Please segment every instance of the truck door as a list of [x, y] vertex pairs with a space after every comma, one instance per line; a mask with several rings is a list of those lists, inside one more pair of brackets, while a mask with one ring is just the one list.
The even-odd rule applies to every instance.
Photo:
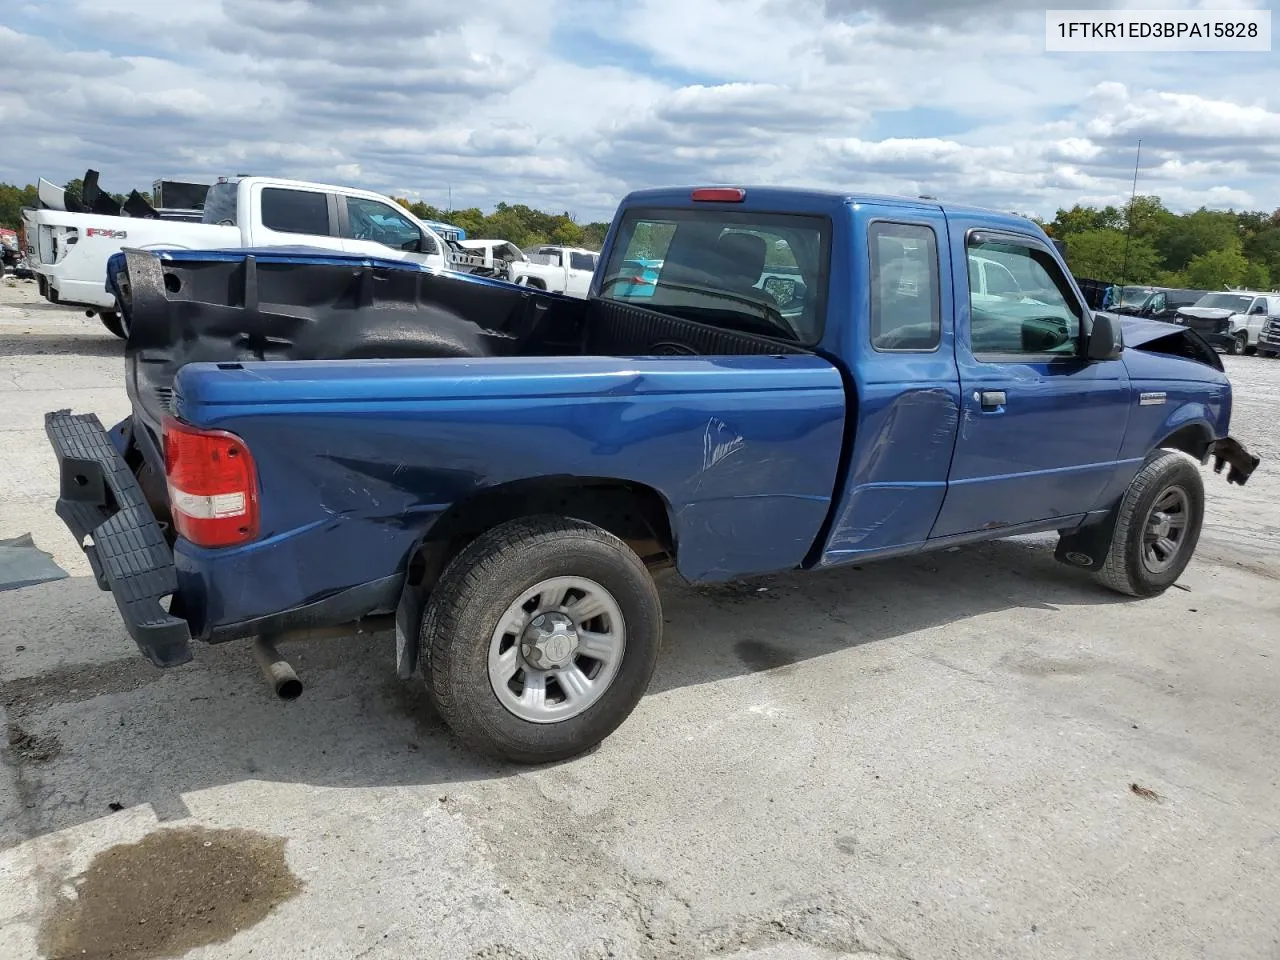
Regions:
[[593, 277], [595, 266], [595, 259], [591, 254], [577, 251], [568, 251], [569, 266], [566, 283], [566, 293], [573, 296], [582, 297], [586, 296]]
[[[1085, 304], [1049, 246], [1033, 235], [987, 229], [962, 217], [949, 219], [953, 261], [971, 268], [955, 271], [958, 283], [965, 277], [966, 289], [957, 288], [955, 353], [960, 379], [960, 420], [945, 500], [929, 537], [934, 538], [1078, 516], [1092, 510], [1114, 472], [1129, 415], [1130, 387], [1122, 360], [1089, 361], [1084, 355]], [[986, 269], [987, 287], [975, 292], [967, 283], [976, 260]]]
[[1248, 344], [1255, 347], [1266, 321], [1268, 308], [1267, 297], [1259, 296], [1251, 303], [1246, 314], [1244, 327], [1247, 331]]
[[262, 185], [255, 188], [254, 203], [258, 215], [241, 218], [241, 224], [248, 227], [248, 246], [311, 246], [339, 250], [342, 246], [337, 227], [338, 221], [335, 195], [318, 190]]
[[849, 359], [856, 400], [856, 420], [847, 479], [836, 506], [820, 566], [848, 563], [870, 555], [914, 549], [926, 541], [944, 500], [960, 409], [959, 380], [953, 346], [953, 292], [962, 281], [953, 274], [948, 248], [948, 226], [941, 210], [860, 203], [853, 215], [846, 259], [832, 264], [832, 302], [841, 303], [840, 290], [848, 290], [848, 316], [830, 315], [827, 323], [843, 331], [839, 352]]
[[434, 237], [390, 203], [358, 196], [339, 196], [339, 218], [343, 249], [348, 252], [385, 258], [411, 260], [421, 263], [440, 263], [441, 251]]

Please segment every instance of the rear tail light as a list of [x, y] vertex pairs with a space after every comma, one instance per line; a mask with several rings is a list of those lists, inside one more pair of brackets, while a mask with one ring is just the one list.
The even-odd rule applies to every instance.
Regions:
[[200, 547], [224, 547], [246, 542], [257, 537], [260, 527], [256, 470], [251, 454], [241, 439], [228, 432], [200, 429], [170, 417], [162, 424], [166, 477], [171, 511], [177, 533]]

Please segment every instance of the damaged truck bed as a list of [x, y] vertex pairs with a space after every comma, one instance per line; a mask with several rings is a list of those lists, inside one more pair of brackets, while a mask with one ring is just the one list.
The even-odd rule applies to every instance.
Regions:
[[[59, 411], [47, 418], [63, 481], [59, 513], [82, 541], [141, 651], [160, 666], [184, 663], [192, 640], [271, 639], [396, 612], [397, 670], [406, 680], [420, 671], [438, 711], [468, 744], [508, 759], [531, 762], [573, 756], [623, 723], [648, 684], [661, 639], [661, 603], [646, 567], [670, 563], [691, 582], [858, 563], [996, 537], [1057, 530], [1057, 559], [1130, 596], [1156, 596], [1179, 578], [1194, 552], [1207, 500], [1197, 463], [1230, 464], [1227, 480], [1243, 484], [1259, 462], [1228, 435], [1232, 391], [1215, 351], [1188, 329], [1090, 312], [1055, 248], [1034, 223], [1014, 216], [924, 201], [766, 188], [700, 188], [633, 193], [616, 212], [587, 301], [473, 277], [449, 276], [395, 262], [300, 251], [126, 252], [113, 259], [108, 280], [128, 318], [127, 381], [134, 415], [105, 434], [95, 418]], [[1020, 286], [1003, 297], [967, 289], [971, 262], [1000, 262]], [[631, 283], [639, 259], [662, 261], [654, 284]], [[765, 273], [798, 277], [798, 283], [758, 286]]]

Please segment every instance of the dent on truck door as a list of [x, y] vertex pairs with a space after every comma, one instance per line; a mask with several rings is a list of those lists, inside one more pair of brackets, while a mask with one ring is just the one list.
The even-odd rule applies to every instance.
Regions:
[[980, 230], [979, 225], [951, 220], [953, 254], [959, 262], [980, 263], [987, 279], [987, 290], [959, 297], [956, 355], [961, 384], [961, 417], [945, 502], [930, 537], [937, 537], [1077, 516], [1091, 510], [1114, 472], [1129, 414], [1129, 381], [1121, 360], [1090, 362], [1083, 356], [1081, 332], [1085, 309], [1060, 265], [1043, 242], [1030, 236]]
[[959, 381], [953, 348], [951, 259], [947, 256], [947, 224], [940, 211], [859, 205], [848, 270], [852, 289], [860, 291], [846, 326], [844, 355], [855, 358], [852, 371], [857, 397], [857, 423], [847, 476], [819, 565], [847, 563], [869, 555], [909, 548], [925, 541], [943, 503], [959, 412]]

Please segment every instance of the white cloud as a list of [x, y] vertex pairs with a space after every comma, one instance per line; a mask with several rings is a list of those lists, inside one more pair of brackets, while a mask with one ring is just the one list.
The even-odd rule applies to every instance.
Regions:
[[625, 190], [662, 183], [732, 181], [810, 184], [876, 192], [922, 193], [1046, 215], [1077, 202], [1122, 202], [1128, 193], [1137, 138], [1143, 141], [1143, 190], [1158, 192], [1171, 206], [1280, 206], [1280, 70], [1273, 57], [1202, 54], [1110, 57], [1043, 53], [1043, 9], [1023, 0], [978, 4], [907, 0], [854, 5], [838, 0], [549, 0], [536, 6], [517, 0], [448, 5], [416, 0], [221, 0], [183, 5], [164, 0], [63, 0], [58, 9], [27, 1], [0, 28], [0, 56], [7, 78], [0, 90], [0, 181], [69, 180], [93, 165], [111, 190], [123, 191], [169, 174], [213, 176], [248, 171], [352, 183], [443, 204], [451, 189], [455, 205], [523, 202], [604, 219]]

